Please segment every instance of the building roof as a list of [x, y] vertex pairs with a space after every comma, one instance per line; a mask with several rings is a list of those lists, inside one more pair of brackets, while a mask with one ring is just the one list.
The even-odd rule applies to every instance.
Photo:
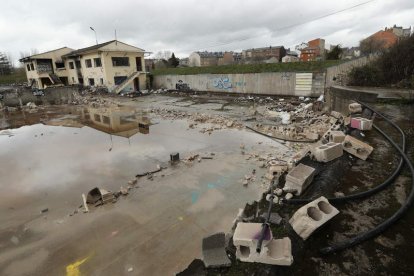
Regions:
[[385, 31], [381, 30], [368, 37], [367, 39], [373, 39], [379, 41], [383, 41], [384, 45], [382, 45], [386, 48], [388, 48], [395, 44], [398, 40], [398, 37], [393, 32]]
[[144, 52], [146, 51], [142, 49], [125, 43], [117, 40], [112, 40], [107, 42], [106, 42], [91, 46], [72, 51], [72, 52], [65, 55], [62, 57], [75, 57], [86, 53], [93, 52], [111, 44], [115, 42], [117, 42], [126, 46], [134, 48], [140, 51]]
[[269, 49], [275, 49], [284, 48], [284, 46], [269, 46], [269, 47], [253, 48], [247, 49], [244, 51], [259, 51]]
[[48, 51], [36, 54], [19, 59], [20, 62], [28, 61], [29, 60], [39, 58], [43, 58], [40, 56], [47, 54], [57, 51], [58, 51], [66, 49], [70, 51], [71, 51], [75, 50], [65, 46], [60, 48]]

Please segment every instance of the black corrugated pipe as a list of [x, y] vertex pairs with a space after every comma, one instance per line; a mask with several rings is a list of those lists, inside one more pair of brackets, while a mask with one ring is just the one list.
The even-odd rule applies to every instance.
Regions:
[[[333, 204], [339, 203], [343, 203], [350, 200], [360, 199], [368, 197], [384, 189], [393, 183], [394, 179], [398, 176], [403, 166], [404, 160], [402, 156], [398, 165], [391, 175], [382, 183], [369, 190], [354, 194], [348, 195], [341, 197], [337, 197], [327, 198], [330, 203]], [[357, 101], [358, 102], [378, 115], [389, 123], [401, 133], [402, 139], [402, 149], [405, 153], [406, 145], [406, 139], [405, 134], [401, 128], [383, 115], [364, 103]], [[291, 204], [305, 204], [310, 202], [315, 199], [291, 199], [289, 200], [283, 199], [282, 203]], [[379, 132], [391, 143], [392, 140], [388, 140], [389, 136], [385, 136], [384, 132]]]
[[411, 189], [410, 193], [405, 202], [396, 213], [376, 227], [366, 232], [360, 234], [355, 237], [345, 241], [320, 249], [321, 254], [329, 254], [338, 251], [343, 250], [361, 243], [376, 236], [380, 234], [400, 219], [408, 210], [412, 204], [414, 200], [414, 170], [413, 166], [411, 162], [403, 150], [386, 134], [374, 124], [374, 128], [387, 138], [396, 150], [400, 153], [407, 165], [411, 173]]
[[256, 252], [259, 253], [261, 252], [262, 244], [265, 237], [266, 233], [269, 229], [269, 223], [271, 211], [273, 203], [274, 195], [273, 190], [274, 184], [274, 180], [272, 180], [270, 184], [270, 193], [268, 209], [267, 215], [265, 221], [262, 225], [262, 227], [260, 235], [256, 249]]

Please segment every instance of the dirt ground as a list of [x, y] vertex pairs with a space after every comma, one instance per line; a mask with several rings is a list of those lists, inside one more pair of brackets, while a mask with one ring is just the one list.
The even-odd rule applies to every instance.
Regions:
[[[3, 192], [0, 196], [0, 275], [171, 275], [185, 270], [192, 261], [201, 257], [201, 238], [217, 232], [229, 232], [239, 208], [260, 199], [268, 184], [262, 164], [270, 154], [287, 159], [297, 154], [306, 146], [302, 143], [282, 143], [246, 130], [243, 126], [253, 120], [258, 109], [273, 102], [264, 100], [257, 101], [202, 95], [152, 95], [133, 99], [116, 98], [112, 107], [84, 105], [46, 106], [24, 111], [2, 112], [0, 116], [0, 186]], [[394, 185], [369, 199], [339, 206], [341, 213], [304, 243], [294, 236], [285, 219], [279, 234], [293, 237], [294, 264], [288, 268], [243, 263], [233, 260], [233, 267], [225, 270], [206, 270], [201, 266], [194, 270], [201, 274], [256, 275], [292, 274], [297, 275], [411, 275], [414, 271], [409, 252], [414, 243], [412, 236], [414, 225], [412, 210], [395, 226], [374, 240], [328, 257], [319, 255], [317, 249], [335, 241], [339, 241], [371, 228], [393, 213], [405, 199], [409, 189], [409, 175], [405, 171]], [[386, 178], [398, 161], [395, 151], [374, 131], [366, 133], [366, 139], [375, 149], [368, 161], [355, 160], [346, 155], [327, 165], [321, 165], [309, 159], [304, 159], [304, 163], [314, 166], [319, 170], [312, 187], [305, 196], [321, 193], [332, 195], [336, 192], [350, 193], [367, 189]], [[139, 177], [127, 196], [122, 196], [115, 202], [92, 208], [88, 214], [81, 211], [81, 195], [98, 186], [116, 192], [122, 187], [127, 188], [138, 173], [154, 170], [159, 165], [165, 169], [148, 177]], [[379, 109], [393, 117], [407, 132], [409, 142], [414, 136], [413, 125], [414, 115], [410, 106], [378, 105]], [[121, 118], [119, 124], [109, 129], [90, 122], [95, 113], [115, 119]], [[169, 164], [171, 152], [179, 152], [182, 159], [199, 154], [191, 161]], [[149, 130], [138, 128], [136, 123], [149, 122]], [[299, 207], [288, 207], [282, 214], [291, 214]], [[196, 113], [203, 114], [204, 121], [194, 121]], [[251, 175], [255, 175], [246, 187], [241, 184]], [[260, 201], [260, 215], [267, 205]], [[413, 155], [413, 148], [410, 142], [409, 154]], [[132, 121], [136, 127], [127, 128]], [[386, 123], [377, 122], [386, 129]]]

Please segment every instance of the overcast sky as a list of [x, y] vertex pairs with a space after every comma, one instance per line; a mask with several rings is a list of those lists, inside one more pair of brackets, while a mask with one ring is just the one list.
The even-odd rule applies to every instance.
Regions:
[[[32, 48], [41, 52], [67, 46], [75, 49], [95, 45], [95, 36], [89, 27], [95, 28], [99, 43], [114, 39], [114, 30], [117, 30], [118, 40], [137, 46], [151, 52], [170, 50], [180, 57], [188, 56], [192, 51], [203, 50], [213, 51], [228, 50], [239, 51], [246, 48], [283, 45], [287, 47], [293, 47], [298, 44], [319, 37], [324, 38], [327, 44], [340, 44], [344, 46], [356, 46], [361, 39], [387, 26], [400, 25], [406, 27], [414, 25], [414, 0], [377, 0], [344, 12], [313, 21], [310, 20], [368, 1], [366, 0], [297, 0], [293, 1], [279, 0], [154, 0], [147, 1], [137, 0], [71, 0], [67, 1], [45, 0], [11, 0], [2, 2], [0, 13], [0, 51], [10, 53], [15, 61], [20, 57], [20, 52], [30, 52]], [[298, 24], [308, 22], [302, 25], [286, 28], [285, 27]]]

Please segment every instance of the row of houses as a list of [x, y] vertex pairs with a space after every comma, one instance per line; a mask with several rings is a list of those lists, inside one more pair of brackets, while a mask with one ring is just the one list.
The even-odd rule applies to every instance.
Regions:
[[146, 74], [144, 56], [147, 52], [143, 49], [115, 40], [76, 50], [66, 47], [26, 57], [19, 60], [24, 64], [29, 85], [33, 87], [42, 89], [49, 86], [66, 85], [77, 85], [102, 86], [108, 88], [109, 91], [117, 93], [124, 91], [130, 91], [146, 89]]

